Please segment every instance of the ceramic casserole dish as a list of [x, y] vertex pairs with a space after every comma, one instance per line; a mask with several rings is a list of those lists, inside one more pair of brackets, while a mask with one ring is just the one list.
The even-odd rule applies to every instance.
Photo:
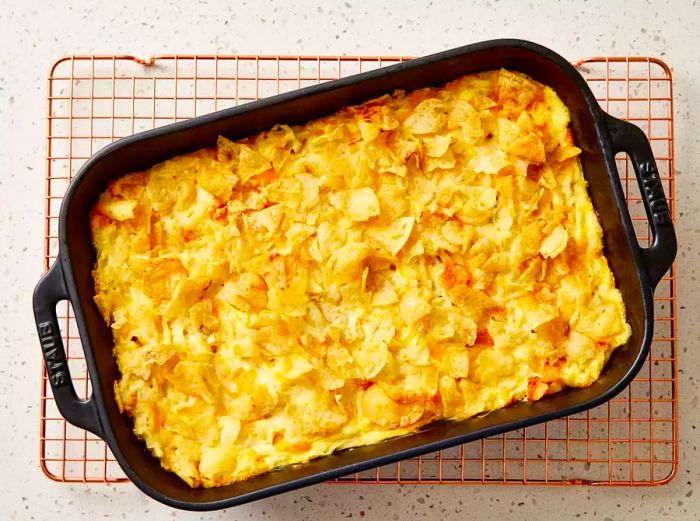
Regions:
[[[633, 379], [647, 356], [653, 335], [654, 315], [653, 292], [662, 275], [670, 268], [676, 252], [676, 240], [671, 217], [647, 137], [638, 127], [605, 114], [580, 74], [564, 58], [541, 46], [521, 40], [494, 40], [461, 47], [358, 75], [287, 93], [127, 137], [102, 149], [85, 164], [69, 186], [60, 211], [58, 258], [35, 288], [33, 304], [37, 328], [51, 387], [59, 410], [68, 421], [104, 439], [128, 477], [146, 494], [170, 506], [192, 510], [210, 510], [229, 507], [316, 483], [589, 409], [615, 396]], [[120, 413], [113, 395], [113, 384], [119, 373], [112, 351], [113, 337], [92, 299], [95, 293], [92, 272], [96, 256], [89, 231], [89, 212], [110, 181], [129, 172], [141, 170], [178, 155], [213, 146], [220, 134], [234, 140], [259, 133], [278, 123], [300, 124], [397, 89], [408, 90], [440, 85], [463, 75], [501, 68], [524, 73], [554, 89], [570, 110], [572, 130], [592, 200], [603, 228], [605, 253], [623, 296], [632, 333], [628, 343], [616, 349], [597, 382], [587, 388], [570, 388], [533, 403], [519, 403], [480, 417], [429, 424], [417, 432], [371, 445], [339, 452], [219, 488], [193, 489], [174, 474], [165, 470], [132, 431], [131, 419]], [[73, 307], [94, 392], [88, 400], [78, 399], [73, 388], [56, 315], [56, 304], [68, 299]], [[638, 246], [615, 163], [615, 153], [626, 152], [632, 161], [654, 238], [650, 248]]]

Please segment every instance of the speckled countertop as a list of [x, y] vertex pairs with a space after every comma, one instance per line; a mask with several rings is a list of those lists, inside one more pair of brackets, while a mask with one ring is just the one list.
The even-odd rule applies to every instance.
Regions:
[[[0, 445], [3, 451], [0, 475], [0, 519], [171, 519], [324, 519], [347, 518], [382, 519], [592, 519], [601, 520], [700, 519], [700, 461], [697, 426], [699, 414], [696, 368], [700, 366], [698, 297], [694, 295], [700, 251], [697, 245], [700, 229], [695, 218], [700, 210], [700, 22], [700, 6], [693, 2], [654, 1], [524, 2], [490, 1], [478, 6], [459, 1], [369, 1], [323, 2], [270, 0], [174, 2], [155, 0], [127, 6], [120, 2], [3, 0], [0, 4], [0, 174], [0, 268], [2, 287], [0, 298]], [[147, 498], [131, 485], [72, 486], [51, 482], [42, 475], [38, 463], [39, 351], [30, 307], [31, 291], [42, 270], [46, 74], [51, 63], [61, 55], [73, 53], [125, 53], [147, 56], [153, 53], [374, 54], [419, 55], [498, 36], [536, 40], [572, 59], [594, 55], [651, 55], [663, 58], [673, 68], [676, 92], [676, 161], [679, 253], [678, 266], [681, 464], [676, 479], [664, 487], [630, 488], [463, 486], [317, 486], [222, 512], [207, 514], [176, 512]]]

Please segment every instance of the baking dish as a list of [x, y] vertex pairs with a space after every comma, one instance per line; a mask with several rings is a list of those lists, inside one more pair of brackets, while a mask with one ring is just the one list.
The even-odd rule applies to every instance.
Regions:
[[[351, 78], [296, 92], [127, 138], [101, 151], [81, 170], [66, 195], [61, 212], [59, 258], [35, 292], [35, 309], [38, 327], [57, 404], [67, 419], [104, 437], [129, 477], [150, 495], [166, 503], [184, 508], [209, 509], [229, 506], [362, 469], [578, 411], [610, 398], [631, 379], [646, 355], [651, 337], [653, 287], [671, 262], [675, 251], [675, 238], [648, 144], [640, 130], [603, 114], [582, 79], [566, 61], [545, 49], [526, 42], [505, 40], [473, 45]], [[87, 213], [109, 180], [136, 169], [144, 168], [175, 155], [212, 145], [219, 133], [235, 139], [263, 130], [278, 122], [299, 123], [397, 88], [410, 89], [443, 83], [460, 75], [500, 67], [522, 71], [553, 87], [570, 108], [575, 141], [583, 149], [582, 162], [606, 236], [606, 253], [626, 301], [633, 334], [629, 343], [618, 350], [598, 382], [589, 389], [566, 391], [536, 404], [521, 404], [485, 417], [459, 422], [435, 424], [416, 434], [368, 447], [347, 451], [219, 489], [193, 490], [165, 471], [132, 434], [129, 419], [118, 414], [110, 389], [117, 370], [111, 355], [112, 338], [92, 302], [93, 286], [90, 274], [94, 257], [87, 226]], [[62, 355], [54, 309], [57, 301], [68, 297], [73, 303], [95, 393], [87, 402], [76, 401]], [[631, 153], [656, 239], [649, 250], [641, 250], [637, 246], [614, 165], [614, 152], [623, 150]]]

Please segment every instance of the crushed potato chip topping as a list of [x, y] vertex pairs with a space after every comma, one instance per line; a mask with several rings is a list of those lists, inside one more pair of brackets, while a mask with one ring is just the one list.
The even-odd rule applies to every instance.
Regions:
[[387, 95], [295, 128], [283, 125], [235, 143], [221, 136], [216, 148], [181, 156], [112, 182], [91, 213], [91, 228], [96, 249], [95, 300], [114, 336], [114, 352], [121, 374], [114, 387], [119, 407], [133, 418], [135, 432], [162, 463], [193, 487], [225, 485], [285, 465], [403, 434], [441, 418], [462, 419], [518, 401], [537, 400], [566, 386], [584, 387], [596, 380], [612, 351], [630, 337], [623, 302], [603, 253], [601, 228], [590, 200], [570, 131], [568, 110], [553, 90], [519, 73], [500, 70], [462, 77], [443, 87]]

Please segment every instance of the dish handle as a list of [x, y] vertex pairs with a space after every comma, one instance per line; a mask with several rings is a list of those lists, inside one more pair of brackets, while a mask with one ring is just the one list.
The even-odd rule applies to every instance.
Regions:
[[95, 401], [94, 395], [85, 400], [81, 400], [76, 394], [71, 377], [66, 354], [62, 340], [60, 329], [56, 313], [56, 306], [60, 301], [69, 299], [60, 263], [56, 261], [38, 283], [33, 294], [33, 307], [38, 334], [40, 341], [47, 374], [58, 409], [67, 421], [100, 437], [104, 437]]
[[607, 115], [607, 125], [610, 133], [614, 153], [624, 152], [630, 157], [638, 183], [643, 202], [653, 235], [653, 242], [649, 247], [641, 249], [644, 262], [648, 276], [654, 289], [663, 276], [670, 268], [674, 260], [677, 250], [677, 243], [672, 218], [649, 141], [643, 131], [634, 124]]

